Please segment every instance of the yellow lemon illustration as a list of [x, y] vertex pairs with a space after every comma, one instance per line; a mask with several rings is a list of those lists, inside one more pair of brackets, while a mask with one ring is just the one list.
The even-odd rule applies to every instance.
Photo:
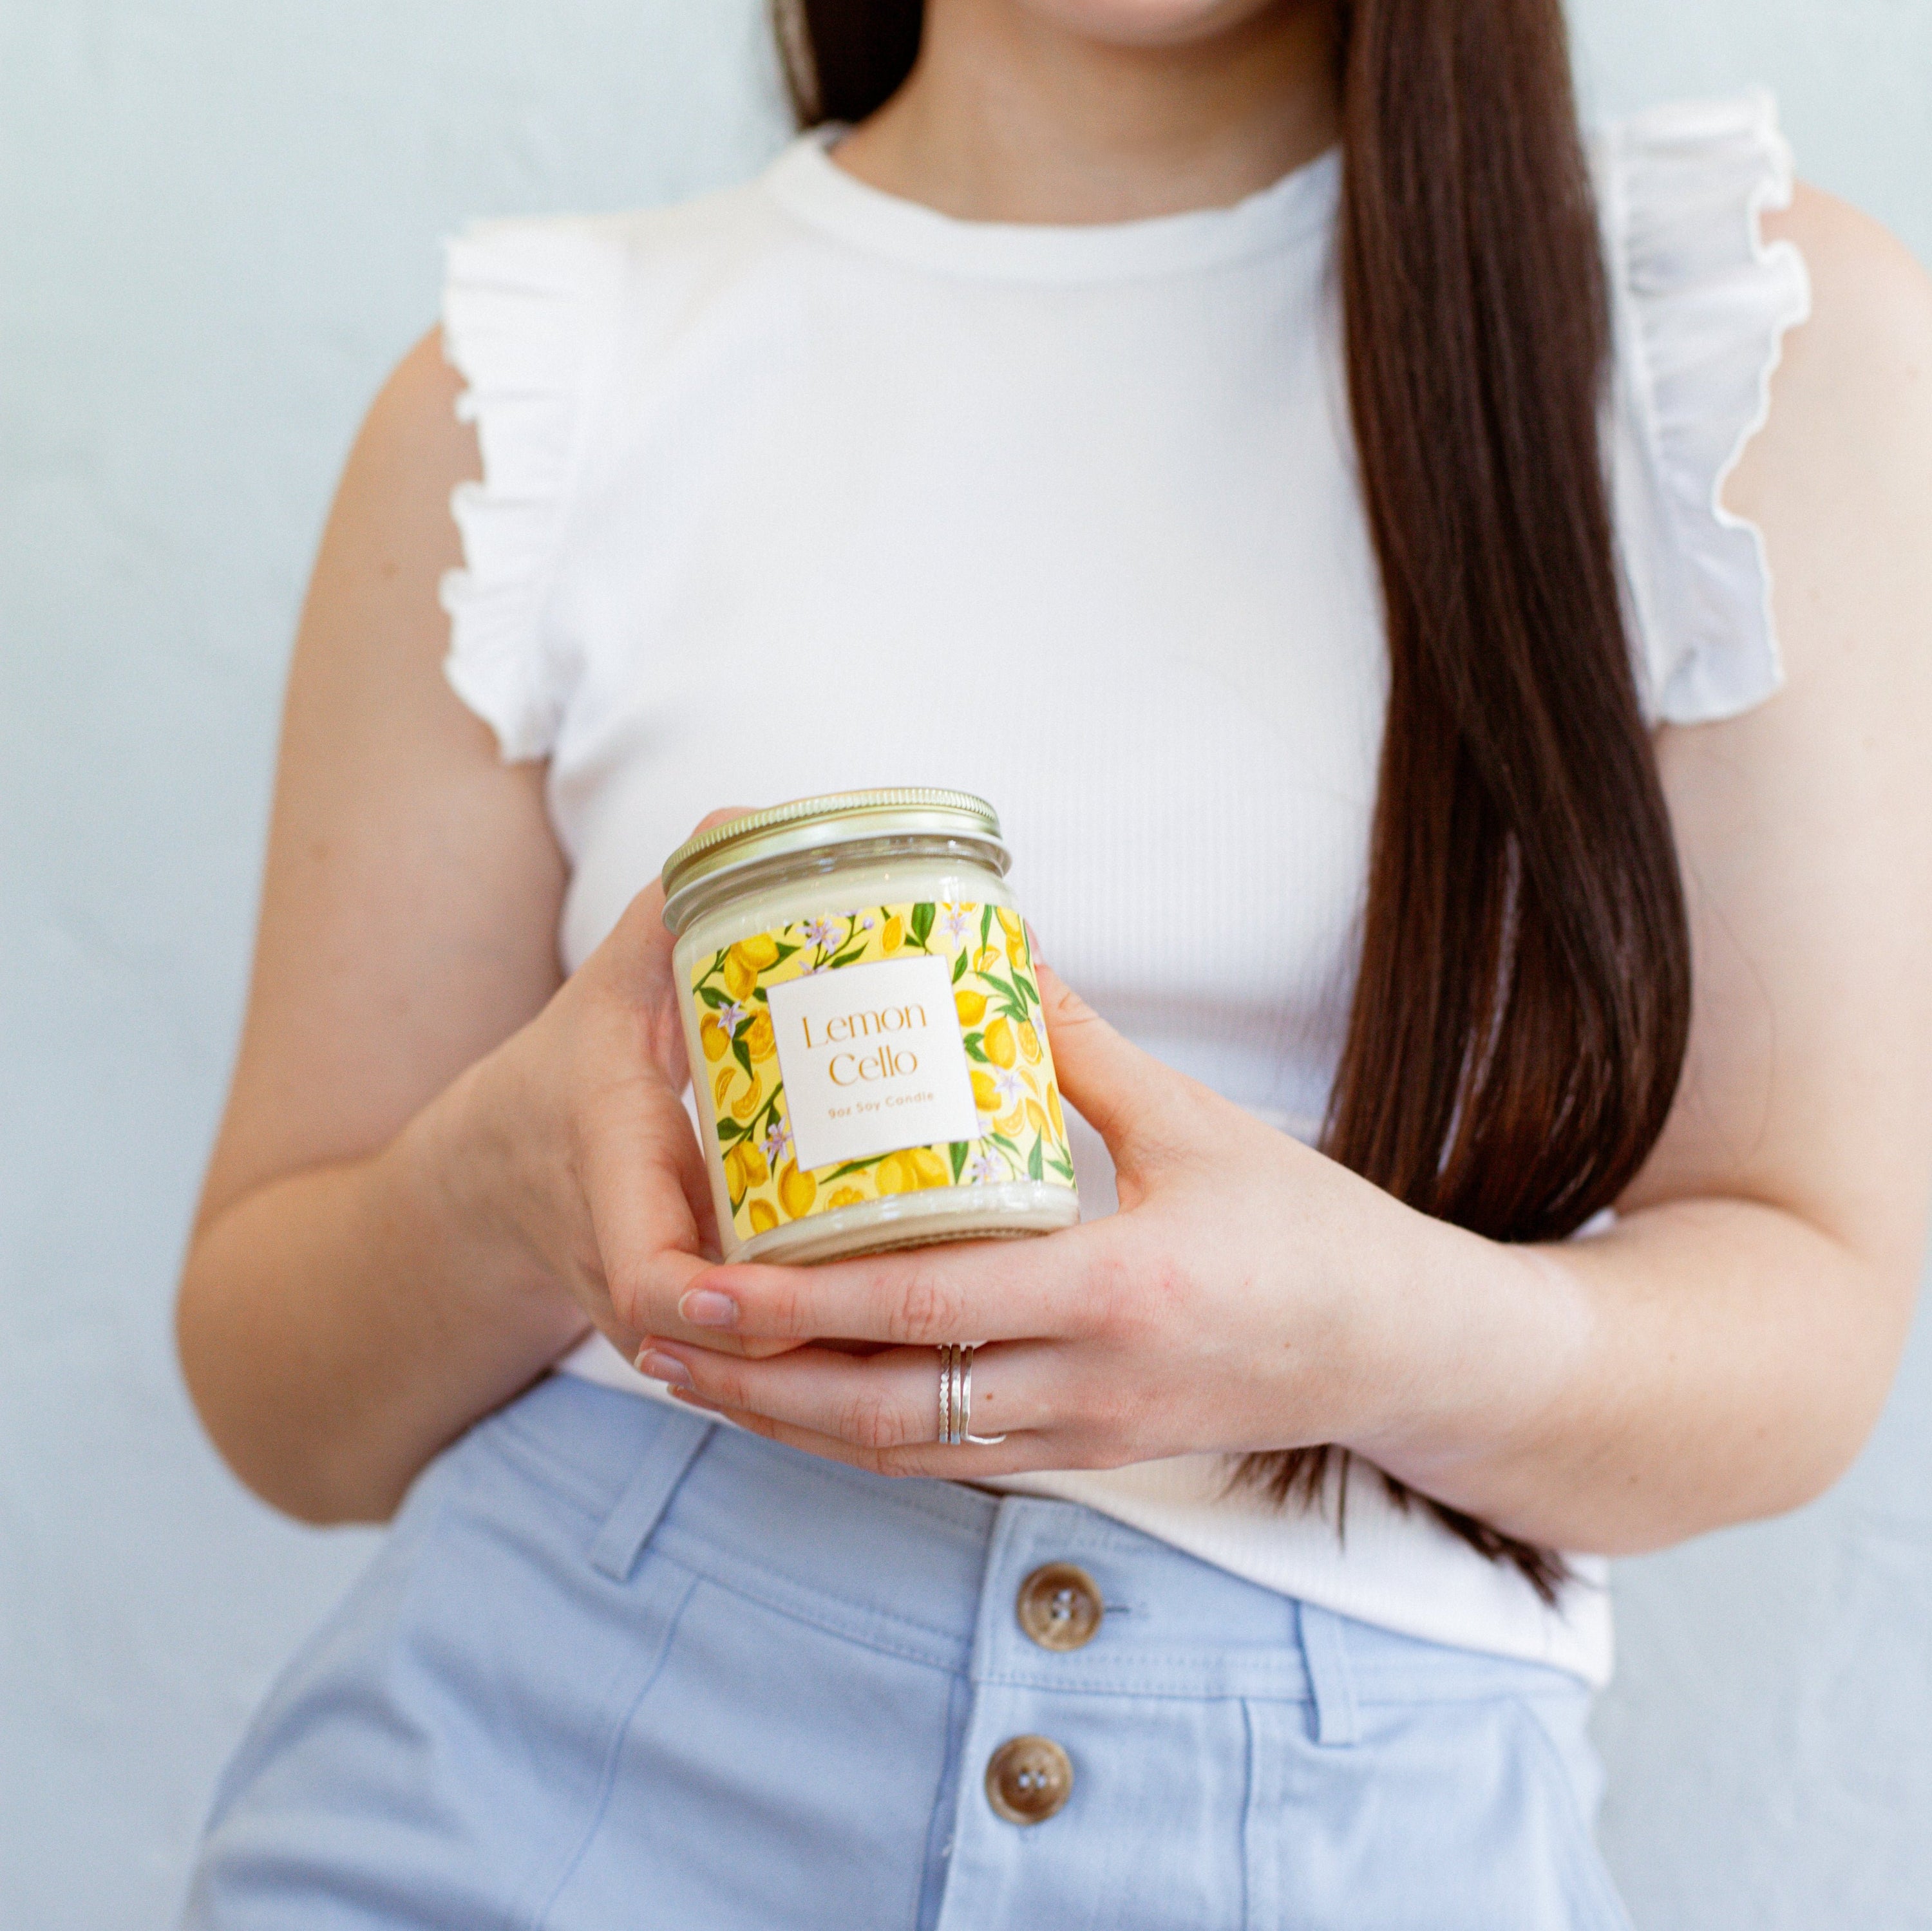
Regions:
[[748, 1123], [759, 1110], [761, 1093], [760, 1082], [754, 1076], [750, 1081], [745, 1091], [731, 1105], [730, 1110], [732, 1117], [742, 1123]]
[[759, 972], [776, 962], [778, 955], [777, 942], [769, 934], [758, 934], [733, 945], [728, 950], [722, 973], [727, 988], [734, 999], [744, 1000], [754, 990]]
[[735, 1204], [754, 1187], [764, 1185], [770, 1177], [770, 1170], [763, 1152], [750, 1140], [740, 1140], [726, 1153], [724, 1162], [728, 1185]]
[[946, 1186], [950, 1181], [950, 1174], [945, 1162], [928, 1147], [908, 1150], [902, 1156], [912, 1164], [918, 1186], [927, 1188]]
[[836, 1209], [862, 1203], [865, 1197], [862, 1192], [857, 1188], [848, 1185], [836, 1189], [828, 1196], [827, 1207]]
[[988, 1005], [987, 996], [976, 991], [962, 988], [955, 993], [955, 1004], [962, 1027], [970, 1027], [977, 1025], [985, 1016]]
[[984, 1048], [990, 1061], [1003, 1069], [1010, 1069], [1015, 1065], [1018, 1050], [1011, 1021], [1003, 1017], [996, 1019], [986, 1027], [983, 1036]]
[[768, 1010], [760, 1009], [754, 1016], [746, 1031], [745, 1043], [750, 1056], [754, 1062], [762, 1062], [772, 1057], [775, 1051], [775, 1038], [772, 1020]]
[[976, 1107], [981, 1113], [992, 1114], [998, 1112], [999, 1102], [998, 1091], [992, 1075], [976, 1068], [970, 1072], [970, 1079]]
[[1041, 1045], [1036, 1030], [1031, 1022], [1024, 1022], [1018, 1027], [1018, 1038], [1022, 1054], [1029, 1063], [1037, 1063], [1041, 1058]]
[[738, 1069], [734, 1063], [724, 1066], [716, 1075], [713, 1087], [715, 1111], [722, 1114], [727, 1111], [727, 1096], [737, 1075]]
[[982, 949], [976, 955], [973, 961], [973, 970], [982, 974], [997, 969], [1002, 962], [1001, 954], [997, 947], [988, 946]]
[[1023, 1129], [1025, 1122], [1023, 1111], [1017, 1105], [1010, 1112], [998, 1119], [995, 1123], [996, 1130], [1010, 1138], [1016, 1139]]
[[1050, 1124], [1046, 1113], [1037, 1101], [1029, 1099], [1025, 1103], [1025, 1111], [1028, 1119], [1036, 1132], [1042, 1138], [1048, 1137], [1050, 1132]]
[[815, 1198], [818, 1183], [809, 1172], [801, 1172], [794, 1163], [788, 1161], [778, 1170], [778, 1199], [789, 1219], [797, 1219], [808, 1213]]
[[1022, 955], [1024, 948], [1024, 924], [1018, 914], [1008, 907], [995, 906], [995, 916], [1006, 937], [1010, 951], [1016, 960]]
[[1066, 1126], [1057, 1084], [1049, 1082], [1047, 1090], [1047, 1105], [1057, 1138], [1064, 1143], [1066, 1137]]
[[707, 1015], [701, 1021], [700, 1030], [704, 1052], [707, 1060], [715, 1062], [722, 1058], [729, 1048], [730, 1036], [715, 1015]]
[[888, 955], [895, 954], [902, 943], [904, 928], [901, 917], [896, 913], [886, 920], [880, 935], [880, 943], [883, 951]]
[[758, 1234], [769, 1231], [779, 1224], [777, 1212], [766, 1199], [760, 1198], [752, 1201], [749, 1210], [749, 1217], [754, 1234]]
[[878, 1188], [882, 1195], [949, 1185], [950, 1177], [944, 1162], [929, 1148], [913, 1148], [890, 1155], [880, 1162], [875, 1175]]

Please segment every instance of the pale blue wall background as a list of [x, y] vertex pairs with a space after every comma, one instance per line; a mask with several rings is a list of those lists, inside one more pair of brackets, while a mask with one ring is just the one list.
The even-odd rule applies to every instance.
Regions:
[[[674, 197], [752, 169], [782, 135], [756, 0], [338, 0], [328, 7], [235, 0], [0, 0], [0, 1925], [25, 1931], [133, 1931], [166, 1923], [213, 1774], [272, 1672], [366, 1555], [364, 1536], [303, 1532], [270, 1517], [227, 1480], [197, 1435], [177, 1381], [167, 1329], [171, 1277], [221, 1090], [242, 991], [279, 688], [306, 564], [356, 419], [388, 366], [434, 315], [438, 239], [472, 213], [618, 205]], [[1804, 1516], [1621, 1569], [1624, 1670], [1600, 1720], [1612, 1777], [1605, 1840], [1643, 1931], [1932, 1927], [1932, 1346], [1923, 1331], [1877, 1441], [1840, 1490]], [[1932, 257], [1932, 0], [1579, 0], [1585, 86], [1606, 108], [1764, 79], [1780, 89], [1805, 171], [1873, 208]]]

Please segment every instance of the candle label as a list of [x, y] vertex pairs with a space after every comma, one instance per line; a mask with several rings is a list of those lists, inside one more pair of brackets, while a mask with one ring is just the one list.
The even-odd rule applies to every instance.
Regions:
[[693, 966], [704, 1061], [693, 1081], [710, 1106], [736, 1231], [743, 1241], [780, 1225], [898, 1192], [1028, 1180], [1072, 1188], [1075, 1177], [1036, 979], [1023, 922], [1006, 907], [916, 902], [824, 914], [736, 942]]

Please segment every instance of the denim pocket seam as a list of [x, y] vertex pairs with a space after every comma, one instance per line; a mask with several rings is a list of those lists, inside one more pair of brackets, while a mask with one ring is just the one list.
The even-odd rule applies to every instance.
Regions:
[[928, 1630], [921, 1626], [890, 1622], [882, 1612], [862, 1604], [852, 1603], [725, 1557], [707, 1543], [672, 1525], [661, 1524], [651, 1545], [652, 1559], [670, 1564], [718, 1589], [835, 1639], [866, 1650], [950, 1675], [964, 1675], [970, 1645], [942, 1631]]
[[1601, 1919], [1600, 1931], [1634, 1931], [1628, 1913], [1617, 1894], [1580, 1806], [1560, 1748], [1532, 1698], [1519, 1695], [1508, 1699], [1533, 1739], [1533, 1747], [1558, 1786], [1558, 1797], [1568, 1828], [1566, 1846], [1573, 1876], [1580, 1882]]
[[520, 1474], [542, 1486], [548, 1494], [598, 1522], [607, 1516], [621, 1495], [622, 1489], [602, 1488], [576, 1466], [548, 1450], [539, 1437], [504, 1414], [485, 1425], [489, 1432], [478, 1436], [478, 1446], [511, 1464]]
[[[634, 1690], [623, 1700], [620, 1713], [609, 1727], [597, 1786], [573, 1844], [538, 1894], [534, 1910], [526, 1903], [514, 1906], [503, 1920], [506, 1931], [544, 1931], [560, 1899], [586, 1856], [602, 1825], [616, 1783], [626, 1741], [646, 1699], [663, 1673], [685, 1614], [698, 1588], [699, 1578], [680, 1570], [675, 1590], [667, 1590], [668, 1608], [655, 1650]], [[669, 1582], [664, 1564], [653, 1564], [662, 1581]], [[533, 1885], [524, 1893], [527, 1901], [535, 1888]]]

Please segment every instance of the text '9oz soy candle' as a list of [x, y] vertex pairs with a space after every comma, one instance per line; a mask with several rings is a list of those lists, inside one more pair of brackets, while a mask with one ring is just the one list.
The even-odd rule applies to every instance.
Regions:
[[1066, 1132], [1026, 929], [1004, 881], [1010, 862], [992, 807], [964, 793], [914, 787], [832, 794], [752, 813], [699, 834], [664, 865], [665, 908], [698, 1109], [724, 1258], [806, 1262], [940, 1241], [1042, 1234], [1074, 1224], [1079, 1212]]

